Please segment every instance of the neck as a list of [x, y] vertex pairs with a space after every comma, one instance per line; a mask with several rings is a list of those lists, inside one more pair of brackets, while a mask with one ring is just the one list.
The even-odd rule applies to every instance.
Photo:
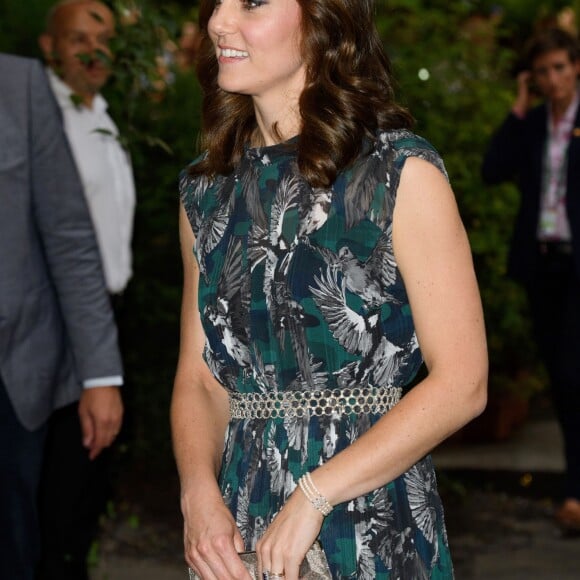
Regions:
[[550, 103], [551, 111], [553, 119], [556, 124], [564, 117], [568, 109], [574, 100], [577, 94], [573, 94], [570, 98], [565, 100], [553, 101]]
[[279, 108], [268, 108], [254, 99], [254, 106], [258, 129], [263, 145], [269, 146], [286, 141], [299, 133], [301, 128], [301, 123], [299, 111], [297, 103]]
[[93, 110], [94, 96], [92, 95], [82, 95], [73, 91], [71, 95], [71, 99], [77, 106], [81, 106], [88, 109]]
[[96, 94], [91, 92], [79, 92], [61, 77], [60, 78], [72, 92], [74, 96], [75, 101], [87, 108], [92, 110], [94, 101]]
[[94, 99], [95, 95], [91, 94], [89, 95], [78, 95], [81, 99], [84, 106], [90, 109], [94, 108], [93, 107]]

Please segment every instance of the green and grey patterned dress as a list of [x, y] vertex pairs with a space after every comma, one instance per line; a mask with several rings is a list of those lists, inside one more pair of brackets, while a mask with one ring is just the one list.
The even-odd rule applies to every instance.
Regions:
[[[210, 179], [181, 174], [180, 194], [196, 238], [194, 251], [200, 268], [199, 308], [207, 339], [204, 357], [215, 378], [230, 392], [253, 393], [374, 387], [408, 387], [422, 363], [407, 294], [392, 249], [392, 218], [401, 171], [408, 156], [422, 157], [445, 172], [440, 157], [427, 142], [407, 131], [381, 132], [355, 165], [340, 174], [330, 189], [312, 189], [297, 171], [295, 142], [260, 148], [248, 148], [234, 173]], [[320, 539], [335, 578], [390, 579], [453, 578], [444, 519], [431, 459], [427, 456], [393, 482], [363, 497], [338, 505], [324, 521]], [[352, 443], [381, 417], [372, 413], [330, 414], [315, 416], [308, 413], [303, 417], [231, 419], [226, 435], [220, 480], [223, 495], [239, 526], [247, 548], [251, 549], [307, 470], [312, 470]]]

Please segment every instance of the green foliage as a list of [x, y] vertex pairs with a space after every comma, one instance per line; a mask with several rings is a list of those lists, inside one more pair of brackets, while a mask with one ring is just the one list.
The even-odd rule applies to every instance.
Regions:
[[194, 74], [178, 74], [162, 96], [140, 100], [134, 112], [134, 120], [143, 134], [152, 135], [168, 144], [172, 154], [158, 147], [144, 146], [142, 142], [132, 143], [132, 154], [137, 186], [138, 198], [134, 244], [134, 278], [131, 284], [128, 302], [132, 313], [129, 317], [129, 346], [126, 363], [129, 382], [134, 399], [137, 451], [148, 453], [153, 449], [167, 453], [153, 454], [161, 460], [170, 458], [168, 422], [168, 410], [179, 345], [179, 321], [182, 273], [178, 232], [178, 196], [177, 181], [179, 173], [194, 157], [196, 136], [199, 130], [200, 93]]
[[166, 9], [160, 11], [141, 3], [138, 18], [123, 26], [121, 17], [127, 4], [117, 2], [114, 6], [121, 24], [115, 46], [115, 73], [106, 91], [112, 114], [118, 123], [125, 143], [131, 152], [137, 191], [137, 205], [134, 239], [134, 276], [127, 293], [127, 314], [125, 322], [125, 354], [129, 415], [132, 434], [132, 451], [134, 456], [162, 464], [172, 461], [171, 456], [168, 410], [179, 345], [179, 320], [182, 274], [178, 230], [178, 198], [177, 181], [180, 170], [194, 157], [196, 138], [199, 128], [200, 92], [193, 72], [181, 73], [171, 68], [172, 48], [171, 39], [176, 37], [178, 17]]
[[379, 13], [379, 23], [395, 68], [402, 100], [417, 118], [416, 130], [436, 146], [444, 158], [470, 239], [486, 317], [491, 368], [490, 387], [499, 390], [517, 390], [527, 397], [541, 387], [524, 296], [521, 289], [506, 277], [506, 258], [514, 218], [518, 203], [518, 193], [514, 185], [508, 184], [496, 188], [483, 185], [480, 175], [482, 159], [493, 131], [501, 122], [509, 110], [513, 97], [513, 84], [509, 74], [516, 56], [509, 48], [502, 47], [498, 40], [503, 32], [495, 18], [473, 12], [473, 7], [465, 3], [445, 3], [441, 10], [432, 10], [433, 2], [401, 0], [389, 2]]
[[26, 56], [39, 57], [40, 53], [37, 43], [37, 38], [44, 29], [45, 16], [49, 8], [55, 0], [0, 0], [0, 51]]

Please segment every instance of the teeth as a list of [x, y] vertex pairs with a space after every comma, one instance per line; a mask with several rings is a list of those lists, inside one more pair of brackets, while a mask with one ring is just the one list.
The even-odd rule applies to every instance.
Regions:
[[222, 49], [221, 51], [221, 55], [226, 58], [241, 58], [249, 56], [247, 52], [234, 49]]

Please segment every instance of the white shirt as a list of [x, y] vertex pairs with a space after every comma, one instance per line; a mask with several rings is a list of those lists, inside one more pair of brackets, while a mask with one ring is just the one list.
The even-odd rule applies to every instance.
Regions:
[[568, 241], [572, 239], [566, 204], [568, 164], [568, 150], [571, 140], [580, 99], [578, 91], [559, 123], [555, 124], [551, 108], [548, 104], [547, 134], [548, 136], [544, 158], [544, 180], [542, 186], [541, 209], [538, 230], [538, 239], [542, 241]]
[[48, 73], [52, 88], [63, 114], [64, 126], [81, 179], [95, 230], [108, 290], [113, 294], [122, 293], [132, 275], [132, 258], [131, 245], [136, 198], [132, 168], [128, 153], [119, 143], [117, 127], [107, 112], [107, 101], [99, 94], [94, 97], [92, 110], [82, 104], [76, 105], [71, 98], [73, 91], [49, 68]]

